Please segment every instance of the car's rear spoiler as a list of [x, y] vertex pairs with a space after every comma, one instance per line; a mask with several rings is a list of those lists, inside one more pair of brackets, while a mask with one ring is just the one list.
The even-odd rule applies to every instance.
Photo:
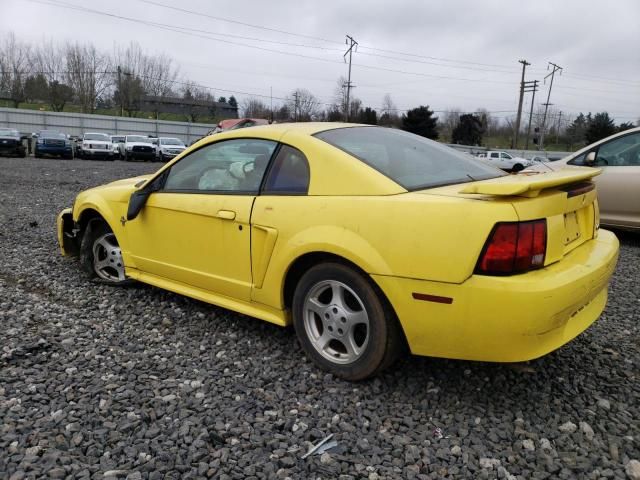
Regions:
[[600, 174], [602, 170], [591, 168], [571, 168], [562, 170], [542, 173], [525, 171], [515, 175], [509, 175], [488, 180], [475, 182], [467, 184], [459, 193], [468, 194], [479, 194], [501, 196], [515, 196], [536, 197], [542, 190], [559, 186], [564, 185], [572, 184], [588, 180]]

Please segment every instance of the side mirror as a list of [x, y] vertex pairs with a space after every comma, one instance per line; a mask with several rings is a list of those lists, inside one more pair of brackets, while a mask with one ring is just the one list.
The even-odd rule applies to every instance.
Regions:
[[[132, 193], [130, 197], [127, 212], [127, 220], [132, 220], [136, 218], [146, 203], [151, 194], [161, 189], [164, 182], [168, 175], [169, 170], [165, 170], [162, 175], [158, 176], [154, 181], [141, 190], [137, 190]], [[135, 185], [137, 186], [144, 182], [143, 181]]]
[[589, 152], [585, 158], [584, 163], [587, 166], [593, 167], [596, 163], [596, 152], [592, 151], [593, 152]]
[[129, 200], [128, 208], [127, 213], [127, 220], [132, 220], [136, 218], [146, 203], [149, 197], [152, 192], [151, 189], [144, 189], [133, 192]]

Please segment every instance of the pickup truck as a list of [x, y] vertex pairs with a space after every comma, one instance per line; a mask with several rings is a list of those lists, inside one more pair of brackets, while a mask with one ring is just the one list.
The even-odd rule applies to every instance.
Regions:
[[101, 158], [110, 160], [114, 159], [111, 139], [107, 134], [101, 133], [85, 132], [79, 145], [78, 156], [83, 159], [88, 159]]
[[140, 135], [126, 135], [123, 143], [120, 144], [120, 151], [122, 158], [126, 161], [138, 160], [149, 161], [153, 161], [156, 155], [156, 151], [151, 138]]
[[483, 158], [503, 170], [513, 172], [518, 172], [531, 165], [533, 163], [525, 158], [512, 156], [508, 153], [503, 151], [488, 151], [477, 155], [479, 158]]

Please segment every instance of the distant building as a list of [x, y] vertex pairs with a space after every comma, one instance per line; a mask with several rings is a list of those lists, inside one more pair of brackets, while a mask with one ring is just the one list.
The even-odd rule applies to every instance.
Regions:
[[181, 98], [177, 97], [142, 96], [140, 103], [140, 110], [152, 112], [180, 114], [187, 116], [193, 115], [198, 116], [214, 117], [218, 119], [225, 119], [238, 118], [238, 109], [227, 103], [221, 102]]

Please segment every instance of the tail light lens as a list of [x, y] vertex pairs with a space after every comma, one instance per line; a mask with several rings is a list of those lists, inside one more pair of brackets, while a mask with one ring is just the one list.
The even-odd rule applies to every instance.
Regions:
[[546, 219], [534, 221], [496, 224], [486, 243], [476, 267], [476, 273], [487, 275], [508, 275], [525, 272], [543, 267], [546, 251]]

